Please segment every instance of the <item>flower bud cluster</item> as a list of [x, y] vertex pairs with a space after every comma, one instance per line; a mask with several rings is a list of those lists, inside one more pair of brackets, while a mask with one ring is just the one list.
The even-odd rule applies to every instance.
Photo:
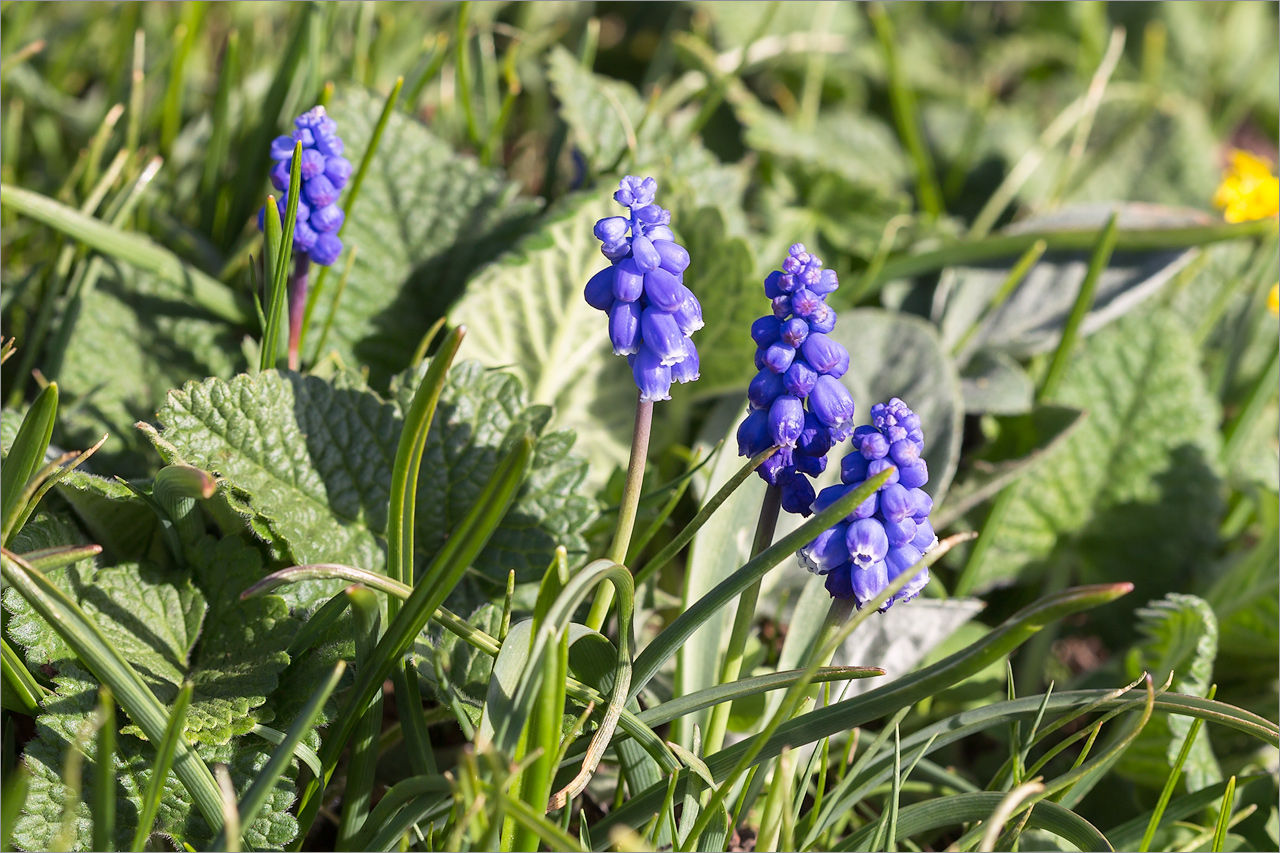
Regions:
[[643, 402], [669, 400], [671, 382], [687, 383], [699, 378], [699, 355], [690, 335], [704, 326], [701, 304], [682, 280], [690, 261], [689, 252], [675, 241], [670, 226], [670, 212], [654, 204], [658, 183], [652, 178], [623, 177], [614, 199], [629, 210], [629, 215], [602, 218], [594, 227], [594, 235], [602, 242], [602, 252], [612, 264], [590, 278], [583, 293], [588, 304], [609, 314], [609, 333], [615, 355], [626, 355]]
[[752, 456], [776, 444], [782, 448], [762, 464], [758, 474], [771, 485], [781, 486], [782, 508], [808, 517], [816, 496], [809, 478], [819, 476], [826, 467], [826, 453], [836, 443], [849, 437], [853, 429], [854, 400], [839, 378], [849, 369], [849, 352], [828, 335], [835, 327], [836, 313], [825, 300], [839, 285], [835, 271], [822, 268], [822, 261], [798, 243], [791, 246], [781, 270], [775, 270], [765, 280], [765, 292], [772, 302], [773, 312], [752, 323], [751, 334], [757, 346], [755, 361], [758, 373], [748, 387], [749, 414], [738, 429], [739, 455]]
[[[294, 251], [308, 256], [311, 261], [326, 266], [334, 264], [344, 247], [337, 235], [346, 215], [335, 203], [352, 174], [352, 164], [343, 156], [344, 144], [336, 133], [336, 124], [326, 113], [322, 106], [317, 106], [295, 119], [295, 132], [277, 137], [271, 143], [271, 159], [275, 161], [270, 173], [271, 184], [281, 194], [276, 201], [282, 221], [287, 212], [287, 201], [295, 143], [302, 143], [300, 168], [301, 189], [294, 226]], [[259, 211], [258, 229], [265, 230], [265, 207]]]
[[[880, 593], [888, 584], [919, 561], [938, 541], [928, 518], [934, 502], [922, 488], [928, 481], [928, 468], [922, 455], [925, 446], [919, 417], [898, 398], [872, 407], [872, 424], [854, 429], [851, 442], [854, 449], [841, 462], [841, 485], [827, 487], [817, 497], [813, 509], [821, 511], [884, 470], [895, 469], [888, 481], [840, 522], [825, 531], [797, 553], [801, 563], [810, 571], [825, 576], [826, 589], [836, 598], [855, 598], [859, 609]], [[887, 610], [894, 602], [912, 600], [928, 582], [928, 569], [923, 569], [880, 609]]]

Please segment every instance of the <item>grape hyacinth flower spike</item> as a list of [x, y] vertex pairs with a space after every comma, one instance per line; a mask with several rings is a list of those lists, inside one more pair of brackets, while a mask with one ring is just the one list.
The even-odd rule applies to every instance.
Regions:
[[[299, 338], [307, 296], [309, 265], [313, 263], [327, 267], [336, 262], [344, 247], [338, 235], [344, 223], [346, 215], [336, 202], [352, 173], [352, 164], [344, 155], [344, 143], [337, 133], [337, 124], [327, 115], [323, 106], [316, 106], [296, 119], [293, 134], [276, 137], [271, 144], [270, 154], [274, 164], [270, 172], [272, 187], [282, 194], [276, 201], [282, 220], [286, 213], [291, 165], [296, 143], [301, 143], [301, 191], [293, 229], [294, 271], [289, 283], [289, 367], [298, 369]], [[258, 229], [265, 230], [265, 207], [259, 210]]]
[[613, 199], [628, 209], [628, 215], [606, 217], [597, 222], [593, 230], [610, 265], [593, 276], [586, 285], [584, 296], [589, 305], [608, 314], [609, 334], [615, 355], [626, 355], [643, 404], [670, 399], [670, 384], [691, 382], [699, 378], [699, 355], [691, 337], [703, 324], [701, 305], [684, 283], [683, 275], [690, 262], [689, 253], [676, 242], [669, 226], [671, 213], [654, 203], [658, 186], [653, 178], [624, 177]]
[[782, 448], [762, 464], [757, 473], [768, 483], [781, 489], [781, 507], [789, 512], [810, 516], [816, 495], [810, 480], [825, 470], [827, 450], [851, 434], [855, 402], [839, 378], [848, 370], [849, 356], [845, 348], [827, 335], [835, 328], [836, 312], [827, 305], [826, 298], [840, 286], [835, 271], [823, 269], [822, 261], [798, 243], [791, 246], [780, 270], [775, 270], [764, 281], [765, 295], [771, 300], [773, 312], [756, 320], [749, 331], [757, 346], [756, 360], [757, 374], [748, 387], [749, 414], [738, 429], [739, 455], [751, 457], [776, 444]]
[[[859, 610], [939, 542], [928, 519], [934, 502], [922, 488], [928, 481], [928, 468], [923, 458], [924, 442], [920, 419], [902, 400], [895, 398], [871, 408], [872, 423], [852, 431], [852, 450], [841, 462], [841, 484], [824, 489], [818, 496], [814, 508], [822, 510], [870, 478], [892, 467], [896, 471], [873, 496], [798, 552], [798, 559], [809, 571], [825, 576], [826, 587], [833, 598], [854, 599]], [[929, 580], [928, 569], [921, 569], [904, 587], [880, 608], [882, 612], [897, 602], [906, 602], [917, 596]]]

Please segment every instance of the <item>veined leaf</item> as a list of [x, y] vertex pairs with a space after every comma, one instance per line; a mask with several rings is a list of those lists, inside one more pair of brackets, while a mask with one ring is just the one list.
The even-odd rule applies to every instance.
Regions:
[[[1147, 671], [1160, 684], [1172, 674], [1174, 678], [1172, 689], [1179, 694], [1206, 697], [1211, 684], [1218, 643], [1218, 622], [1210, 606], [1202, 599], [1194, 595], [1171, 593], [1136, 612], [1141, 640], [1130, 652], [1128, 667], [1130, 678]], [[1184, 717], [1153, 718], [1117, 765], [1120, 772], [1154, 788], [1162, 785], [1188, 734], [1191, 721]], [[1222, 776], [1210, 744], [1208, 731], [1201, 728], [1184, 767], [1186, 790], [1193, 791], [1221, 781]]]
[[[296, 563], [340, 563], [381, 570], [392, 463], [402, 423], [399, 407], [354, 382], [267, 371], [255, 376], [241, 375], [229, 382], [212, 378], [171, 393], [159, 415], [163, 440], [177, 448], [189, 463], [211, 470], [248, 494], [253, 507], [287, 544]], [[417, 502], [416, 552], [419, 570], [441, 549], [453, 524], [477, 496], [506, 448], [526, 431], [541, 432], [549, 416], [544, 407], [525, 407], [518, 383], [507, 374], [488, 374], [475, 364], [453, 368], [428, 435]], [[591, 516], [588, 500], [575, 494], [582, 463], [569, 455], [571, 432], [545, 433], [537, 442], [535, 469], [518, 502], [475, 565], [481, 575], [501, 584], [509, 567], [523, 574], [544, 566], [558, 543], [584, 552], [579, 533]], [[337, 583], [324, 581], [297, 585], [287, 593], [292, 604], [310, 606], [337, 592]], [[401, 395], [412, 395], [407, 382]]]
[[[376, 159], [365, 176], [356, 213], [343, 229], [342, 238], [349, 248], [359, 248], [347, 286], [338, 304], [328, 343], [347, 363], [370, 365], [377, 385], [405, 367], [419, 340], [436, 318], [443, 316], [472, 272], [485, 264], [526, 225], [537, 209], [536, 202], [517, 198], [518, 188], [500, 172], [479, 166], [473, 158], [457, 154], [425, 126], [399, 110], [389, 116]], [[358, 158], [370, 142], [385, 100], [361, 88], [343, 87], [325, 107], [339, 127], [348, 151]], [[332, 281], [318, 301], [316, 318], [326, 317], [337, 290]]]
[[[1166, 313], [1129, 316], [1091, 337], [1067, 370], [1055, 403], [1086, 408], [1090, 417], [1050, 456], [1019, 482], [996, 539], [991, 543], [974, 588], [981, 590], [1040, 575], [1050, 561], [1067, 559], [1083, 567], [1083, 580], [1123, 577], [1136, 581], [1140, 593], [1162, 592], [1201, 567], [1216, 542], [1219, 507], [1215, 468], [1219, 444], [1217, 404], [1207, 392], [1194, 347], [1183, 327]], [[1159, 575], [1137, 570], [1144, 566], [1159, 567]]]

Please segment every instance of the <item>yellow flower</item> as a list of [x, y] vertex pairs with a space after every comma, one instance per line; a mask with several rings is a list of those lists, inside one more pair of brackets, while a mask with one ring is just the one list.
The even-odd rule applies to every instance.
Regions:
[[1275, 216], [1280, 212], [1280, 181], [1271, 172], [1267, 162], [1245, 151], [1233, 149], [1230, 155], [1230, 163], [1213, 198], [1214, 205], [1223, 209], [1225, 220], [1232, 223], [1257, 220]]
[[1280, 316], [1280, 283], [1274, 284], [1269, 292], [1268, 299], [1268, 309], [1273, 315]]

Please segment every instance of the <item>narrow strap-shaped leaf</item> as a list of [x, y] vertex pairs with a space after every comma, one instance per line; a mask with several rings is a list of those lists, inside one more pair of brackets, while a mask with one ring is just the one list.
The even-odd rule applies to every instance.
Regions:
[[184, 738], [184, 733], [186, 715], [193, 693], [194, 685], [189, 681], [184, 683], [179, 691], [169, 717], [162, 740], [158, 742], [156, 759], [152, 767], [151, 779], [144, 797], [136, 831], [130, 849], [136, 853], [145, 850], [163, 797], [165, 783], [170, 773], [179, 740]]
[[330, 728], [321, 752], [326, 778], [310, 780], [302, 795], [299, 810], [301, 831], [295, 846], [300, 844], [320, 808], [319, 792], [330, 776], [363, 710], [399, 660], [487, 542], [516, 497], [533, 453], [533, 439], [527, 435], [517, 441], [497, 467], [479, 496], [425, 572], [423, 578], [396, 617], [392, 620], [374, 652], [372, 665], [359, 675], [338, 718]]
[[0, 518], [4, 523], [3, 536], [6, 546], [15, 529], [11, 529], [21, 511], [21, 497], [28, 482], [43, 465], [55, 422], [59, 397], [57, 383], [51, 383], [39, 393], [24, 418], [0, 470]]
[[[999, 805], [1005, 794], [1001, 792], [979, 792], [934, 798], [902, 808], [898, 813], [897, 840], [933, 830], [988, 818]], [[1109, 851], [1113, 849], [1105, 836], [1086, 820], [1073, 812], [1054, 803], [1040, 803], [1032, 813], [1028, 826], [1048, 831], [1071, 842], [1083, 851]], [[874, 825], [854, 834], [838, 846], [838, 850], [859, 850], [870, 841]]]
[[[1128, 583], [1074, 588], [1043, 598], [1016, 613], [978, 642], [931, 666], [862, 695], [811, 712], [781, 725], [762, 748], [751, 739], [727, 748], [705, 759], [718, 780], [724, 778], [748, 749], [759, 748], [755, 763], [775, 758], [784, 744], [794, 747], [856, 727], [891, 714], [978, 672], [1024, 642], [1046, 624], [1070, 614], [1106, 603], [1130, 591], [1132, 586]], [[633, 811], [644, 813], [646, 808], [655, 808], [661, 793], [650, 788], [630, 800], [601, 821], [601, 828], [632, 819]], [[1038, 700], [1031, 713], [1038, 710]]]
[[109, 687], [103, 686], [99, 692], [99, 703], [97, 711], [97, 746], [93, 771], [94, 789], [90, 804], [92, 823], [92, 842], [94, 851], [114, 851], [114, 837], [116, 813], [115, 775], [116, 727], [115, 702]]
[[0, 638], [0, 649], [2, 653], [3, 676], [5, 688], [3, 693], [4, 707], [34, 717], [39, 713], [40, 702], [50, 692], [37, 682], [17, 653], [4, 638]]
[[211, 314], [232, 323], [241, 324], [248, 322], [249, 316], [230, 288], [221, 282], [183, 261], [176, 255], [142, 235], [120, 229], [47, 197], [16, 186], [0, 185], [0, 203], [16, 212], [46, 224], [95, 249], [164, 279], [189, 297], [191, 301]]
[[762, 552], [728, 577], [681, 614], [659, 634], [636, 658], [631, 689], [627, 699], [634, 698], [672, 655], [708, 618], [754, 582], [845, 516], [880, 488], [896, 470], [891, 468], [869, 479]]
[[[159, 742], [163, 739], [169, 715], [132, 666], [107, 639], [76, 603], [40, 573], [22, 562], [20, 558], [5, 550], [0, 558], [3, 576], [71, 648], [99, 682], [110, 687], [120, 704], [149, 740]], [[222, 826], [222, 796], [213, 775], [196, 752], [180, 739], [175, 750], [175, 771], [205, 819], [214, 829]]]
[[[387, 540], [387, 576], [401, 583], [411, 585], [413, 581], [415, 505], [419, 474], [428, 434], [451, 365], [467, 330], [461, 326], [456, 328], [445, 338], [417, 388], [405, 417], [393, 467], [389, 502]], [[394, 598], [388, 601], [388, 618], [394, 618], [400, 603]]]

